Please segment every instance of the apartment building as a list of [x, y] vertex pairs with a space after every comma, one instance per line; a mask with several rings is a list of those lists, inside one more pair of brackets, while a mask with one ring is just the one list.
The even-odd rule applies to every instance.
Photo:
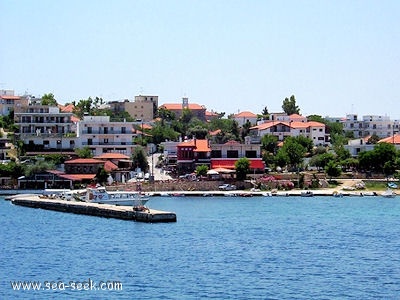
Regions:
[[33, 103], [34, 104], [20, 106], [15, 110], [14, 117], [15, 124], [19, 129], [16, 134], [16, 138], [24, 142], [28, 151], [38, 152], [59, 151], [70, 151], [76, 147], [75, 141], [76, 135], [76, 124], [71, 120], [72, 116], [72, 113], [64, 112], [60, 112], [59, 107], [42, 105]]
[[136, 120], [145, 121], [143, 122], [148, 122], [153, 120], [157, 111], [158, 105], [158, 96], [152, 95], [140, 95], [135, 97], [134, 103], [128, 100], [118, 101], [112, 101], [108, 103], [112, 111], [118, 113], [124, 111], [128, 112], [130, 116]]
[[384, 138], [389, 137], [399, 132], [399, 128], [400, 120], [391, 120], [389, 116], [371, 115], [364, 115], [360, 121], [356, 114], [349, 114], [342, 120], [343, 128], [344, 132], [352, 132], [355, 139], [356, 138], [361, 138], [369, 136], [376, 135], [380, 138]]
[[124, 154], [130, 157], [132, 154], [136, 146], [133, 141], [134, 137], [136, 137], [134, 126], [138, 122], [111, 122], [109, 116], [85, 116], [77, 125], [77, 148], [89, 147], [94, 155], [97, 156], [102, 154], [111, 152]]

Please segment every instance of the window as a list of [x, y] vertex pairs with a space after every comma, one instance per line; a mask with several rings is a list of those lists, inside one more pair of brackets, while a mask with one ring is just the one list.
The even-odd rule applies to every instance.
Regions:
[[92, 127], [88, 127], [87, 129], [87, 133], [90, 134], [92, 133]]
[[88, 139], [88, 145], [93, 145], [93, 140], [92, 139]]
[[245, 157], [250, 158], [257, 158], [257, 151], [253, 150], [248, 150], [246, 151], [245, 152]]
[[236, 158], [240, 157], [238, 155], [238, 150], [228, 150], [227, 153], [227, 158]]
[[222, 151], [220, 150], [212, 150], [211, 153], [211, 157], [214, 158], [222, 158]]

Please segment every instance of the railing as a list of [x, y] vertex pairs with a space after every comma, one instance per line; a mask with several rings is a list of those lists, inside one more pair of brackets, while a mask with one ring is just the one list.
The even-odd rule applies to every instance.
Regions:
[[30, 137], [32, 138], [36, 137], [41, 138], [74, 138], [77, 136], [76, 133], [70, 132], [72, 133], [62, 133], [64, 134], [56, 133], [29, 133], [23, 132], [21, 133], [16, 133], [21, 136], [19, 137], [30, 138]]
[[85, 146], [99, 146], [97, 145], [106, 146], [114, 146], [118, 145], [125, 146], [129, 146], [136, 145], [132, 142], [98, 142], [92, 142], [90, 143], [86, 142], [82, 142], [82, 145]]
[[104, 132], [104, 130], [95, 130], [87, 131], [89, 130], [84, 130], [83, 129], [82, 134], [86, 134], [91, 135], [89, 134], [94, 134], [109, 135], [107, 134], [115, 135], [117, 134], [122, 135], [127, 134], [131, 135], [134, 133], [125, 131], [125, 132], [113, 130], [109, 130], [108, 132]]

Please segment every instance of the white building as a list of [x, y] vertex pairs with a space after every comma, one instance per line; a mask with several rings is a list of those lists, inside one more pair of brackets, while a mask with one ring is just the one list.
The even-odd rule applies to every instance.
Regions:
[[256, 126], [250, 128], [250, 135], [257, 138], [252, 140], [260, 140], [264, 135], [269, 134], [273, 135], [277, 137], [279, 141], [283, 141], [287, 137], [292, 136], [294, 137], [299, 136], [303, 136], [308, 138], [312, 140], [314, 145], [316, 146], [329, 144], [329, 134], [326, 133], [326, 128], [325, 124], [318, 122], [312, 121], [308, 121], [305, 117], [295, 114], [288, 116], [279, 115], [279, 120], [280, 119], [288, 121], [283, 121], [277, 120], [278, 118], [274, 118], [274, 120], [268, 120], [263, 123]]
[[89, 147], [94, 155], [97, 156], [102, 154], [111, 152], [124, 154], [128, 156], [131, 156], [136, 146], [133, 141], [133, 140], [136, 135], [134, 128], [135, 122], [111, 122], [109, 116], [84, 116], [83, 120], [78, 122], [77, 135], [77, 148]]
[[243, 111], [233, 115], [233, 119], [237, 122], [240, 127], [241, 127], [248, 122], [250, 122], [251, 125], [253, 125], [257, 123], [257, 115], [249, 111]]
[[361, 121], [356, 114], [349, 114], [342, 120], [343, 128], [344, 132], [352, 132], [355, 138], [361, 138], [369, 136], [376, 135], [380, 138], [388, 137], [399, 132], [399, 120], [390, 120], [390, 116], [369, 115], [363, 116]]
[[59, 151], [66, 150], [70, 150], [75, 148], [75, 140], [76, 134], [73, 121], [71, 121], [72, 113], [59, 112], [60, 110], [57, 106], [35, 105], [30, 105], [26, 106], [20, 107], [14, 112], [14, 118], [15, 124], [19, 127], [19, 131], [15, 136], [27, 145], [27, 151], [44, 151], [55, 150]]

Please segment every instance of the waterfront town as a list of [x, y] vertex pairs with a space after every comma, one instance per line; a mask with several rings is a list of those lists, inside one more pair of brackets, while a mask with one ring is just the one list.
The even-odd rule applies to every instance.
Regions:
[[13, 90], [0, 90], [1, 133], [0, 144], [0, 185], [5, 189], [82, 188], [96, 181], [109, 186], [124, 185], [142, 180], [144, 189], [170, 190], [217, 189], [222, 184], [230, 183], [243, 189], [251, 188], [266, 189], [316, 188], [321, 187], [321, 179], [340, 177], [349, 179], [386, 178], [396, 178], [399, 167], [399, 151], [400, 147], [399, 120], [391, 120], [389, 116], [369, 115], [360, 117], [356, 114], [341, 116], [302, 116], [294, 96], [283, 100], [282, 112], [268, 112], [267, 105], [263, 112], [240, 111], [229, 116], [212, 110], [199, 103], [193, 103], [186, 97], [171, 103], [160, 104], [157, 95], [137, 95], [133, 100], [111, 101], [107, 102], [98, 97], [77, 101], [63, 105], [58, 103], [53, 94], [46, 94], [41, 97], [30, 95], [16, 95]]

